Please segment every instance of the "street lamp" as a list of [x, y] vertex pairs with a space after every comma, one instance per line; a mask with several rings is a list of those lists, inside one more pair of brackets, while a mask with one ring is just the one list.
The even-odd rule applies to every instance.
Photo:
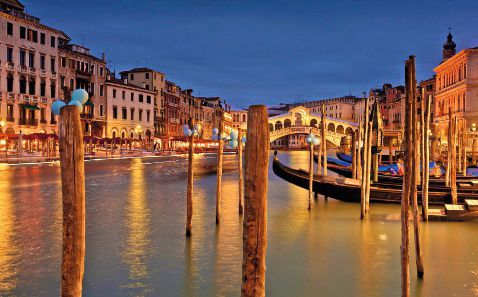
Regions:
[[5, 125], [5, 123], [2, 119], [0, 122], [0, 133], [3, 133], [3, 129]]

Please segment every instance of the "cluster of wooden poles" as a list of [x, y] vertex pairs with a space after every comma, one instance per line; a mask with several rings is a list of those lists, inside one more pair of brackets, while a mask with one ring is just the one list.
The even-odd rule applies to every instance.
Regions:
[[[245, 150], [245, 170], [242, 169], [242, 142], [239, 141], [238, 153], [239, 175], [239, 213], [244, 213], [243, 224], [243, 254], [241, 296], [265, 296], [265, 266], [267, 243], [267, 229], [266, 231], [269, 151], [269, 133], [267, 108], [263, 105], [250, 106], [248, 113], [247, 134], [248, 144]], [[81, 127], [80, 116], [76, 106], [66, 106], [61, 109], [59, 125], [59, 136], [63, 218], [62, 235], [61, 296], [72, 296], [77, 297], [82, 295], [82, 285], [84, 270], [85, 244], [85, 185], [84, 164], [85, 144]], [[190, 136], [187, 199], [187, 212], [186, 233], [187, 237], [192, 236], [193, 187], [194, 169], [194, 137]], [[218, 149], [218, 162], [217, 177], [218, 181], [216, 199], [216, 223], [220, 224], [220, 214], [223, 144], [221, 140]], [[222, 131], [223, 125], [221, 120], [220, 127]]]

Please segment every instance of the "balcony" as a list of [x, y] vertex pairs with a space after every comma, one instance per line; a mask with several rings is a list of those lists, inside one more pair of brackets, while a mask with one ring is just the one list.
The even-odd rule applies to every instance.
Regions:
[[39, 101], [39, 97], [37, 96], [32, 96], [31, 98], [31, 102], [36, 103], [40, 102]]
[[19, 121], [19, 125], [36, 126], [38, 126], [38, 119], [26, 118], [20, 118]]
[[92, 71], [77, 69], [76, 70], [76, 74], [82, 77], [90, 77], [93, 73]]
[[27, 95], [23, 94], [24, 95], [20, 95], [20, 101], [26, 102], [30, 102], [31, 100], [31, 95]]
[[45, 71], [47, 70], [41, 69], [40, 72], [40, 76], [45, 77], [47, 72]]
[[14, 102], [16, 98], [15, 94], [13, 93], [9, 93], [11, 92], [7, 93], [7, 101], [9, 101]]
[[47, 120], [45, 119], [41, 119], [40, 122], [42, 124], [47, 124]]
[[6, 66], [7, 70], [12, 71], [14, 70], [14, 63], [10, 62], [6, 62]]
[[41, 96], [40, 101], [42, 104], [47, 104], [48, 103], [48, 99], [46, 97], [42, 97]]
[[80, 116], [82, 119], [93, 119], [94, 117], [94, 115], [92, 114], [85, 113], [81, 113]]
[[27, 66], [23, 65], [18, 66], [20, 67], [20, 72], [26, 74], [27, 74], [28, 70]]
[[57, 73], [56, 72], [52, 72], [51, 74], [51, 78], [56, 79], [57, 77]]
[[29, 73], [34, 75], [35, 73], [36, 75], [36, 68], [32, 67], [29, 68]]
[[12, 115], [7, 116], [7, 120], [6, 118], [7, 122], [12, 122], [12, 124], [15, 120]]

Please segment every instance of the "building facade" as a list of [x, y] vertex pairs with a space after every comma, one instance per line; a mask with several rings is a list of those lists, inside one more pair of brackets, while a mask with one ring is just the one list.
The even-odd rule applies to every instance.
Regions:
[[106, 119], [106, 137], [115, 138], [115, 137], [140, 139], [153, 137], [154, 128], [154, 91], [145, 89], [129, 83], [127, 79], [119, 79], [112, 77], [108, 77], [106, 81], [106, 98], [107, 102]]
[[1, 121], [5, 124], [1, 132], [12, 133], [57, 133], [57, 119], [51, 114], [51, 105], [58, 96], [58, 47], [70, 40], [66, 34], [59, 30], [43, 25], [38, 18], [25, 13], [24, 7], [19, 1], [0, 1], [0, 31], [2, 35], [2, 41], [0, 45], [0, 91], [1, 95], [0, 108]]
[[106, 66], [105, 56], [103, 54], [101, 59], [91, 55], [89, 49], [75, 44], [67, 44], [59, 47], [59, 98], [67, 101], [71, 99], [71, 93], [77, 89], [83, 89], [87, 91], [89, 96], [89, 100], [84, 106], [83, 110], [80, 115], [85, 135], [89, 135], [99, 137], [104, 137], [107, 135], [106, 126], [106, 110], [107, 106], [106, 91], [106, 86], [105, 84], [108, 73]]
[[465, 49], [455, 54], [455, 45], [452, 39], [452, 35], [449, 34], [443, 50], [443, 61], [434, 70], [436, 74], [436, 78], [434, 112], [434, 120], [435, 132], [441, 140], [447, 139], [448, 121], [448, 116], [450, 107], [453, 114], [458, 117], [458, 120], [461, 125], [465, 125], [469, 129], [478, 122], [478, 47]]
[[154, 101], [154, 116], [155, 136], [161, 136], [161, 121], [164, 117], [164, 97], [166, 86], [166, 77], [164, 73], [145, 67], [140, 68], [136, 68], [129, 70], [120, 72], [121, 79], [128, 79], [129, 83], [143, 88], [147, 90], [151, 90], [155, 92]]

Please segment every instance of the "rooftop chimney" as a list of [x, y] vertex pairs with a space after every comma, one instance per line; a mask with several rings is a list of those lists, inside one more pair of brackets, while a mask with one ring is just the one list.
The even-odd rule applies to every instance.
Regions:
[[124, 77], [123, 81], [126, 86], [128, 83], [128, 78], [126, 77]]
[[102, 53], [102, 61], [105, 61], [106, 57], [105, 59], [105, 53]]

